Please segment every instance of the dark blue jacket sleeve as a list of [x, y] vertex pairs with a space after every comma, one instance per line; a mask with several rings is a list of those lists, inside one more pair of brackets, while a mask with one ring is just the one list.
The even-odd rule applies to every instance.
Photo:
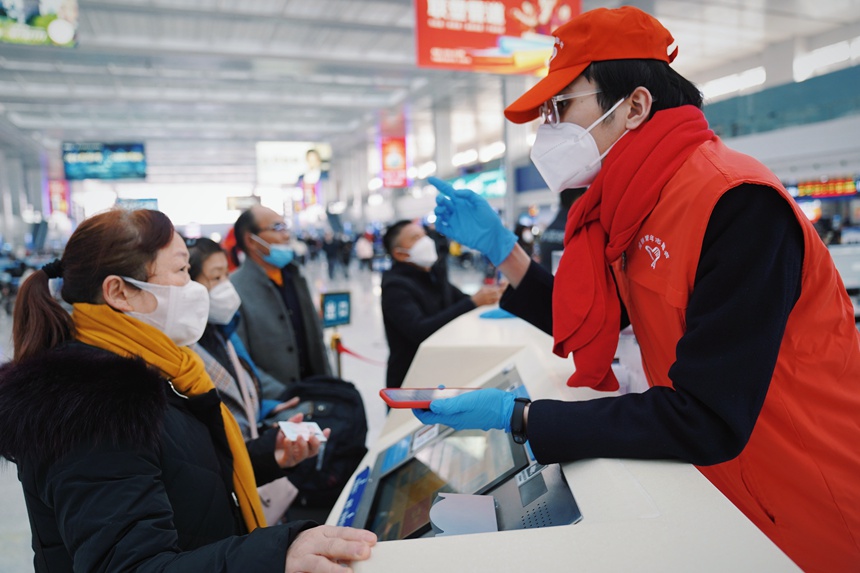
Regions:
[[501, 308], [525, 320], [547, 334], [552, 334], [552, 295], [554, 276], [539, 264], [532, 260], [526, 274], [517, 288], [509, 286], [504, 293], [499, 303]]
[[576, 402], [537, 400], [530, 407], [527, 433], [534, 453], [542, 464], [598, 457], [681, 460], [700, 465], [716, 464], [733, 458], [746, 446], [771, 381], [788, 315], [799, 297], [804, 248], [802, 232], [789, 204], [772, 189], [745, 184], [726, 193], [719, 201], [708, 223], [694, 285], [686, 314], [687, 330], [677, 345], [675, 362], [668, 374], [675, 388], [654, 387], [643, 393]]

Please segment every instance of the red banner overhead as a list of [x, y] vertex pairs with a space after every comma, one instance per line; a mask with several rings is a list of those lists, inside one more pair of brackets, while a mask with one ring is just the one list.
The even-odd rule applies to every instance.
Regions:
[[381, 141], [382, 171], [383, 186], [387, 188], [402, 188], [407, 186], [406, 144], [405, 137], [383, 137]]
[[416, 0], [417, 59], [419, 67], [427, 67], [504, 74], [526, 74], [543, 75], [554, 44], [551, 34], [553, 30], [581, 11], [581, 0]]

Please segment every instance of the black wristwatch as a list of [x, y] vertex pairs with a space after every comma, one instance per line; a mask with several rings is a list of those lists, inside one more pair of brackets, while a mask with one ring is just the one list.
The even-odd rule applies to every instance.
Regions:
[[512, 436], [515, 443], [520, 444], [524, 444], [527, 440], [524, 413], [526, 406], [531, 402], [528, 398], [517, 397], [515, 401], [514, 407], [510, 423]]

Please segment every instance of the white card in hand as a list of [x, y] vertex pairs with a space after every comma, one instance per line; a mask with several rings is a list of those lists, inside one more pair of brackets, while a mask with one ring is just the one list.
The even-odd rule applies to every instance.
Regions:
[[316, 422], [300, 422], [298, 423], [286, 421], [277, 422], [281, 430], [289, 441], [294, 441], [299, 437], [303, 437], [306, 441], [312, 436], [316, 436], [321, 443], [327, 442], [327, 438], [324, 434], [322, 430]]

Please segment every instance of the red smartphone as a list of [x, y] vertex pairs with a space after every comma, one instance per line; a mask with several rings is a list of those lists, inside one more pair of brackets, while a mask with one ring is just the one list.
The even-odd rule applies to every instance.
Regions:
[[385, 402], [392, 408], [404, 408], [429, 409], [429, 405], [432, 400], [447, 398], [458, 396], [464, 393], [477, 390], [476, 388], [385, 388], [380, 390], [380, 395]]

